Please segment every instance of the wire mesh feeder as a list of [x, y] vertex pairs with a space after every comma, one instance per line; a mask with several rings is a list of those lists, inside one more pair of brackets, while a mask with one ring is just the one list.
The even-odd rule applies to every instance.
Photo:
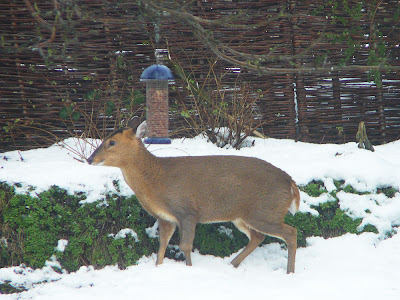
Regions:
[[174, 78], [169, 68], [161, 64], [157, 64], [151, 66], [144, 70], [139, 80], [146, 82], [146, 95], [147, 117], [147, 121], [148, 129], [147, 136], [145, 139], [145, 143], [150, 144], [170, 144], [171, 140], [168, 136], [168, 82], [174, 80]]

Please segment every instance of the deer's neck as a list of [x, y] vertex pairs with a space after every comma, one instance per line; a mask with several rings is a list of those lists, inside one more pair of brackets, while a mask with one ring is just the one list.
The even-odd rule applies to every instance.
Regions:
[[150, 153], [142, 144], [130, 155], [129, 160], [121, 169], [125, 180], [141, 202], [145, 202], [153, 198], [154, 194], [159, 191], [163, 182], [162, 178], [163, 172], [161, 165], [158, 158]]

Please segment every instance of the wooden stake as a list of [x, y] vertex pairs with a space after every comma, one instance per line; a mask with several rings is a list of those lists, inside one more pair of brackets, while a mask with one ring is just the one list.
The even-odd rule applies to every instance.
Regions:
[[368, 139], [366, 131], [365, 124], [362, 120], [359, 124], [358, 129], [358, 133], [357, 131], [356, 138], [358, 143], [358, 147], [360, 148], [369, 150], [373, 152], [375, 151], [372, 145]]

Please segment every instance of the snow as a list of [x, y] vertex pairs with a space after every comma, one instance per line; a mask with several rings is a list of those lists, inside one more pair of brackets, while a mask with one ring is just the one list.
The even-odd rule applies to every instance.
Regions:
[[[234, 256], [223, 258], [201, 255], [196, 251], [192, 255], [193, 267], [186, 267], [184, 263], [166, 259], [163, 265], [155, 267], [156, 254], [141, 258], [137, 265], [120, 271], [116, 265], [97, 270], [90, 266], [80, 268], [77, 272], [55, 271], [61, 269], [55, 257], [51, 257], [42, 269], [33, 270], [24, 266], [0, 268], [0, 283], [6, 281], [29, 289], [19, 294], [1, 295], [0, 299], [154, 299], [158, 297], [165, 299], [241, 299], [251, 297], [277, 299], [400, 299], [400, 279], [398, 272], [400, 265], [400, 235], [397, 230], [400, 225], [400, 193], [391, 198], [377, 192], [377, 188], [389, 185], [400, 190], [400, 141], [375, 147], [375, 153], [361, 149], [353, 142], [341, 145], [325, 144], [318, 145], [279, 139], [255, 139], [255, 146], [239, 150], [218, 148], [201, 136], [190, 139], [174, 139], [171, 145], [152, 145], [147, 148], [157, 156], [210, 155], [236, 155], [257, 157], [268, 161], [289, 173], [300, 186], [314, 180], [321, 180], [329, 192], [336, 190], [333, 180], [342, 180], [359, 191], [371, 193], [363, 196], [342, 191], [337, 193], [340, 207], [351, 217], [364, 218], [361, 227], [372, 223], [380, 233], [349, 234], [334, 238], [311, 237], [307, 239], [307, 247], [297, 249], [296, 274], [286, 275], [287, 250], [279, 244], [270, 244], [257, 248], [236, 270], [229, 263]], [[74, 139], [64, 140], [64, 147], [57, 145], [37, 150], [8, 152], [0, 154], [0, 181], [19, 184], [18, 191], [35, 194], [56, 184], [70, 193], [85, 192], [87, 196], [85, 203], [103, 199], [107, 191], [128, 195], [132, 194], [118, 169], [106, 167], [94, 167], [80, 161], [73, 149], [80, 145], [79, 150], [89, 155], [93, 148]], [[302, 191], [300, 211], [319, 214], [312, 206], [335, 200], [328, 192], [312, 198]], [[126, 228], [116, 233], [109, 232], [115, 238], [123, 238], [128, 235], [138, 239], [133, 229]], [[68, 245], [68, 241], [61, 239], [55, 247], [62, 252]], [[147, 235], [157, 237], [157, 223], [147, 230]], [[220, 233], [229, 236], [230, 232], [221, 226]], [[119, 181], [118, 191], [114, 181]]]
[[114, 235], [115, 234], [109, 234], [109, 237], [111, 237], [115, 239], [121, 239], [125, 238], [129, 235], [130, 235], [134, 238], [135, 242], [139, 242], [139, 239], [137, 234], [133, 229], [127, 228], [123, 228], [125, 229], [121, 229], [118, 233]]
[[68, 244], [68, 240], [62, 239], [60, 241], [59, 239], [56, 249], [57, 251], [64, 252], [66, 247]]
[[153, 226], [145, 229], [147, 235], [151, 238], [158, 238], [158, 221], [156, 220]]

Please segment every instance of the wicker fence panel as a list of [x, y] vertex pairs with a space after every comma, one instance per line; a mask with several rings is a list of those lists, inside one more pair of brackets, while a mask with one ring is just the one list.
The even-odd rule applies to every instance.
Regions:
[[[378, 86], [371, 75], [367, 70], [358, 69], [349, 71], [303, 74], [296, 75], [295, 80], [298, 111], [297, 136], [299, 140], [316, 143], [327, 142], [340, 143], [354, 141], [359, 122], [364, 121], [367, 126], [368, 135], [373, 142], [379, 144], [395, 140], [400, 137], [399, 124], [396, 123], [399, 115], [398, 102], [400, 83], [400, 72], [389, 69], [381, 73], [381, 86]], [[352, 65], [366, 65], [370, 57], [370, 50], [378, 51], [377, 40], [373, 41], [373, 30], [370, 19], [361, 17], [356, 21], [352, 20], [344, 13], [338, 17], [344, 17], [351, 26], [362, 28], [364, 34], [350, 34], [357, 51], [351, 52], [344, 42], [339, 40], [334, 43], [326, 39], [320, 42], [306, 57], [302, 57], [298, 62], [305, 66], [311, 66], [316, 60], [321, 59], [321, 64], [328, 67], [341, 64]], [[299, 53], [308, 47], [318, 36], [319, 31], [339, 37], [347, 29], [341, 23], [332, 21], [324, 22], [316, 18], [299, 18], [294, 20], [293, 37], [295, 53]], [[387, 1], [376, 9], [364, 2], [361, 10], [374, 13], [374, 21], [380, 25], [381, 37], [385, 39], [385, 49], [389, 56], [388, 60], [392, 66], [400, 66], [399, 56], [400, 52], [396, 30], [389, 18], [399, 7], [394, 1]], [[296, 1], [292, 8], [300, 14], [304, 15], [320, 6], [320, 2], [311, 3]], [[361, 2], [352, 1], [353, 8]]]
[[[172, 59], [178, 61], [184, 66], [190, 66], [189, 70], [194, 72], [200, 82], [210, 70], [209, 64], [217, 60], [213, 68], [217, 74], [224, 74], [223, 85], [232, 87], [232, 86], [244, 84], [253, 90], [265, 94], [257, 102], [257, 112], [263, 116], [264, 125], [262, 129], [264, 134], [278, 138], [295, 138], [295, 113], [293, 84], [293, 75], [288, 74], [271, 76], [267, 75], [262, 75], [257, 72], [246, 70], [216, 57], [195, 38], [189, 26], [172, 20], [165, 23], [160, 27], [171, 50]], [[223, 17], [233, 16], [239, 11], [245, 10], [247, 14], [252, 16], [247, 22], [248, 28], [224, 27], [217, 27], [204, 25], [204, 30], [213, 31], [213, 37], [221, 43], [240, 52], [263, 55], [267, 49], [277, 48], [278, 55], [292, 55], [291, 42], [291, 24], [286, 20], [280, 20], [272, 22], [267, 22], [261, 26], [251, 26], [264, 22], [267, 16], [271, 18], [279, 14], [282, 7], [282, 1], [268, 1], [268, 3], [256, 1], [241, 1], [233, 2], [228, 5], [226, 1], [209, 1], [194, 9], [198, 16], [214, 20]], [[270, 67], [279, 67], [281, 62], [269, 63]], [[177, 86], [182, 84], [177, 78]], [[237, 23], [243, 25], [238, 19]]]
[[[381, 86], [376, 84], [366, 70], [357, 69], [351, 71], [267, 74], [239, 66], [217, 57], [210, 49], [202, 43], [185, 20], [171, 17], [158, 18], [142, 12], [143, 8], [133, 1], [39, 1], [28, 6], [29, 1], [15, 0], [0, 0], [1, 45], [0, 66], [0, 151], [40, 147], [54, 142], [55, 138], [86, 134], [94, 137], [103, 136], [99, 132], [88, 130], [96, 126], [107, 132], [118, 126], [121, 118], [116, 115], [117, 111], [123, 116], [131, 114], [144, 115], [144, 106], [137, 101], [146, 91], [139, 78], [145, 68], [156, 62], [154, 52], [156, 48], [169, 48], [172, 61], [180, 63], [200, 84], [205, 81], [210, 70], [210, 63], [216, 62], [212, 68], [218, 74], [224, 74], [220, 83], [227, 91], [244, 84], [251, 92], [250, 97], [264, 96], [256, 101], [256, 113], [263, 117], [263, 134], [278, 138], [288, 138], [316, 143], [327, 142], [340, 143], [354, 140], [358, 122], [365, 121], [370, 140], [376, 144], [389, 142], [398, 139], [400, 134], [400, 78], [398, 69], [381, 71]], [[357, 51], [350, 56], [345, 42], [322, 39], [309, 50], [311, 45], [324, 33], [339, 36], [346, 28], [340, 23], [325, 18], [321, 6], [328, 15], [332, 9], [324, 5], [326, 1], [212, 1], [191, 1], [191, 11], [198, 17], [214, 20], [225, 18], [232, 21], [232, 16], [243, 14], [243, 19], [233, 19], [234, 24], [250, 26], [242, 27], [203, 25], [205, 32], [212, 32], [213, 39], [239, 52], [263, 55], [271, 51], [276, 60], [258, 61], [260, 66], [282, 68], [325, 66], [338, 65], [344, 61], [348, 65], [366, 65], [372, 48], [370, 35], [352, 35]], [[397, 1], [384, 1], [373, 15], [385, 42], [388, 64], [400, 67], [397, 24], [389, 24], [399, 5]], [[190, 104], [191, 98], [181, 78], [176, 78], [175, 86], [170, 95], [171, 108], [179, 98]], [[185, 123], [179, 113], [170, 112], [172, 133]], [[368, 33], [372, 22], [362, 17], [354, 23]], [[289, 62], [278, 58], [299, 55], [296, 59]], [[283, 7], [292, 17], [280, 17]], [[364, 11], [371, 9], [368, 3], [362, 3]], [[359, 1], [347, 1], [354, 6]], [[226, 50], [226, 56], [234, 57]], [[343, 18], [349, 17], [343, 11]]]

